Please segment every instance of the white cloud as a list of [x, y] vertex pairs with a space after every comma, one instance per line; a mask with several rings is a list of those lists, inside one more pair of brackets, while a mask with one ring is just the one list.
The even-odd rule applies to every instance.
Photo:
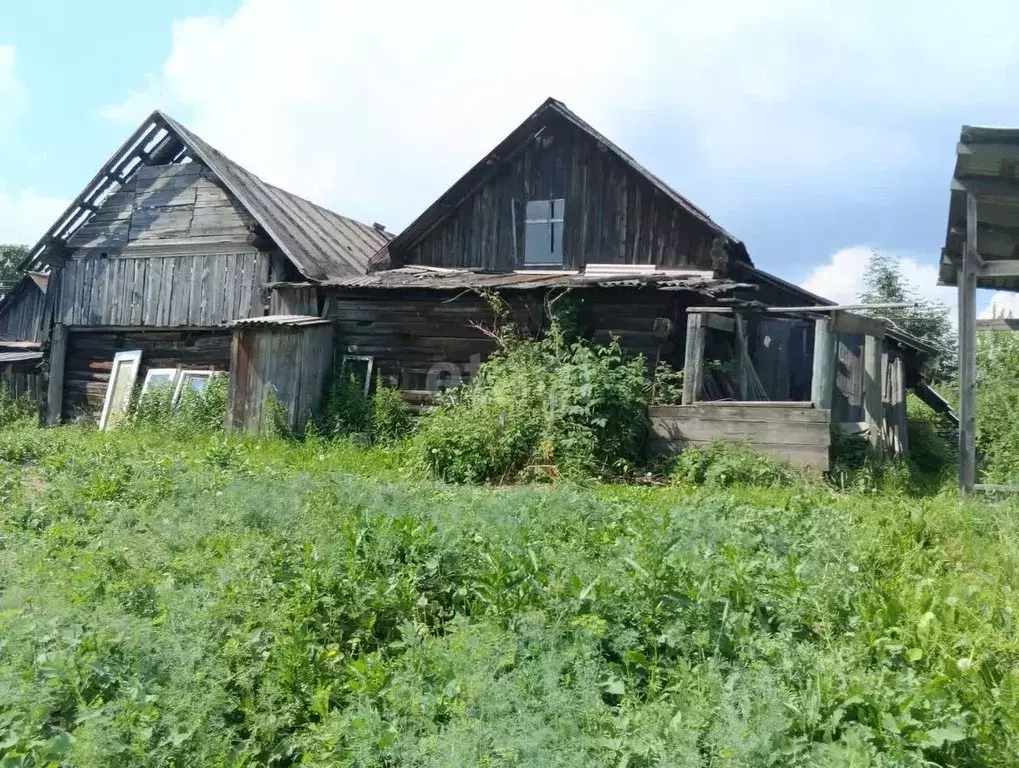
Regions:
[[0, 44], [0, 140], [7, 138], [15, 122], [23, 113], [27, 100], [27, 91], [17, 77], [15, 69], [15, 48], [10, 45]]
[[[858, 245], [842, 249], [831, 255], [827, 262], [814, 268], [801, 285], [804, 289], [841, 304], [856, 303], [864, 287], [864, 276], [867, 263], [874, 248], [866, 245]], [[937, 262], [932, 258], [928, 259], [909, 254], [890, 254], [898, 263], [904, 280], [925, 299], [941, 301], [951, 309], [951, 320], [954, 326], [957, 322], [957, 288], [937, 286], [938, 274]], [[1019, 317], [1019, 293], [978, 291], [978, 316], [984, 318], [1000, 315]]]
[[[875, 249], [870, 246], [858, 245], [842, 249], [831, 255], [827, 262], [815, 268], [801, 285], [805, 289], [841, 304], [850, 304], [858, 302], [860, 294], [865, 290], [864, 278], [868, 260]], [[903, 279], [925, 299], [940, 301], [954, 309], [957, 305], [956, 289], [937, 286], [938, 269], [931, 260], [905, 254], [890, 254], [898, 263]]]
[[548, 95], [555, 95], [625, 146], [627, 133], [651, 122], [694, 142], [700, 171], [712, 180], [759, 178], [778, 194], [792, 186], [857, 188], [873, 169], [907, 168], [922, 155], [901, 119], [964, 112], [977, 122], [988, 104], [1014, 114], [1012, 73], [1019, 64], [1019, 38], [1002, 38], [987, 47], [984, 18], [1019, 20], [1019, 9], [1004, 0], [974, 0], [962, 16], [951, 3], [901, 2], [818, 3], [813, 0], [631, 0], [625, 4], [603, 0], [522, 0], [509, 6], [467, 1], [246, 0], [233, 16], [188, 18], [173, 24], [171, 56], [140, 90], [104, 111], [109, 118], [138, 121], [157, 104], [176, 114], [205, 138], [267, 179], [349, 214], [401, 228]]
[[65, 209], [69, 201], [39, 194], [31, 189], [21, 191], [15, 194], [7, 193], [0, 185], [0, 243], [9, 243], [34, 245]]

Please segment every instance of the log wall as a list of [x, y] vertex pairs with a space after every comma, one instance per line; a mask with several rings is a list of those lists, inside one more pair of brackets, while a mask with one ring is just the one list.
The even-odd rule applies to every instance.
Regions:
[[141, 350], [143, 354], [138, 382], [142, 382], [149, 368], [183, 367], [204, 370], [227, 371], [230, 363], [230, 333], [224, 330], [183, 331], [179, 330], [123, 331], [96, 331], [72, 331], [68, 337], [63, 394], [63, 415], [66, 420], [85, 414], [96, 414], [101, 410], [115, 354], [120, 351]]

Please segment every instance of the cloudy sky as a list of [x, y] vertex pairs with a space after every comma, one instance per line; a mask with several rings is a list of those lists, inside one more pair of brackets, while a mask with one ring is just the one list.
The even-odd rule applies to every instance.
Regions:
[[133, 0], [36, 0], [32, 3], [0, 3], [0, 241], [33, 241], [151, 108], [161, 107], [260, 176], [349, 215], [400, 229], [549, 95], [560, 98], [743, 240], [757, 265], [834, 299], [853, 299], [870, 249], [892, 252], [919, 288], [952, 302], [952, 291], [935, 288], [937, 255], [943, 239], [954, 150], [961, 124], [1019, 125], [1019, 5], [1005, 0], [949, 2], [786, 0], [521, 0], [511, 3], [314, 0], [177, 0], [173, 3], [140, 3]]

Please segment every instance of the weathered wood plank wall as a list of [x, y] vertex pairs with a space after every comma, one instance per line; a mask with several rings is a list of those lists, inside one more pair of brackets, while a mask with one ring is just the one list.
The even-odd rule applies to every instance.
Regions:
[[267, 326], [235, 329], [231, 347], [228, 422], [233, 428], [254, 433], [265, 431], [272, 423], [274, 417], [268, 403], [274, 400], [282, 410], [286, 428], [299, 431], [320, 411], [333, 362], [333, 327], [329, 323], [310, 326]]
[[41, 290], [31, 279], [26, 279], [16, 286], [0, 311], [0, 340], [9, 341], [27, 341], [41, 343], [46, 337], [51, 307], [48, 295]]
[[[330, 289], [324, 298], [328, 317], [336, 322], [338, 348], [342, 354], [373, 356], [376, 372], [392, 385], [408, 391], [426, 391], [468, 379], [496, 348], [496, 341], [477, 327], [492, 328], [498, 323], [487, 301], [477, 294], [427, 291], [354, 292]], [[632, 289], [574, 291], [567, 299], [580, 301], [576, 316], [579, 332], [602, 343], [617, 335], [625, 351], [643, 354], [651, 366], [659, 359], [681, 368], [680, 352], [685, 335], [685, 305], [697, 301], [695, 295]], [[502, 297], [507, 300], [512, 323], [532, 335], [547, 326], [544, 291], [506, 291]], [[655, 334], [657, 319], [671, 320], [672, 332]]]
[[101, 409], [116, 352], [131, 350], [142, 350], [142, 359], [139, 380], [143, 381], [148, 368], [183, 367], [204, 370], [228, 371], [230, 359], [230, 333], [225, 330], [182, 331], [178, 330], [138, 331], [121, 332], [96, 330], [71, 332], [68, 337], [63, 395], [63, 415], [66, 420], [84, 413], [96, 413]]
[[269, 299], [269, 315], [292, 315], [319, 316], [319, 297], [318, 288], [313, 286], [277, 286], [272, 289]]
[[566, 199], [563, 241], [564, 267], [578, 269], [589, 263], [657, 264], [668, 267], [713, 267], [710, 252], [715, 235], [708, 226], [687, 212], [630, 167], [566, 121], [553, 117], [543, 132], [510, 160], [509, 165], [474, 192], [444, 221], [405, 253], [393, 255], [396, 262], [451, 267], [471, 267], [492, 270], [508, 270], [524, 267], [523, 238], [526, 200]]
[[107, 198], [88, 222], [72, 236], [68, 244], [76, 258], [105, 255], [111, 257], [123, 251], [145, 247], [183, 245], [190, 247], [228, 243], [245, 244], [254, 218], [219, 183], [207, 168], [198, 163], [141, 167], [130, 181]]
[[746, 443], [753, 450], [799, 467], [822, 471], [829, 470], [829, 449], [831, 441], [831, 412], [796, 403], [740, 403], [736, 404], [706, 404], [652, 407], [649, 411], [652, 433], [651, 445], [653, 450], [676, 453], [687, 447], [702, 445], [718, 440], [736, 443]]
[[269, 256], [251, 249], [243, 252], [199, 255], [96, 258], [69, 261], [62, 269], [57, 320], [69, 326], [147, 326], [151, 327], [198, 326], [216, 326], [238, 319], [263, 315], [265, 299], [262, 286], [268, 279]]
[[34, 363], [16, 362], [18, 363], [0, 363], [0, 389], [4, 390], [10, 398], [15, 399], [25, 395], [29, 396], [43, 408], [45, 404], [45, 400], [43, 388], [44, 378], [38, 362]]

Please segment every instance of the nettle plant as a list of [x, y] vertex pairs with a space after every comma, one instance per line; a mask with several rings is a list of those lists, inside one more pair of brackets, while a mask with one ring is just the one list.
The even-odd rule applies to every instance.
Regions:
[[466, 385], [450, 393], [440, 407], [423, 418], [417, 440], [417, 455], [432, 475], [449, 482], [464, 483], [511, 480], [520, 477], [586, 476], [624, 471], [638, 460], [646, 432], [646, 411], [650, 390], [644, 358], [625, 356], [617, 340], [603, 346], [584, 340], [570, 340], [555, 312], [550, 312], [552, 322], [546, 335], [538, 339], [524, 339], [512, 324], [504, 323], [493, 334], [499, 349], [480, 367], [476, 376]]

